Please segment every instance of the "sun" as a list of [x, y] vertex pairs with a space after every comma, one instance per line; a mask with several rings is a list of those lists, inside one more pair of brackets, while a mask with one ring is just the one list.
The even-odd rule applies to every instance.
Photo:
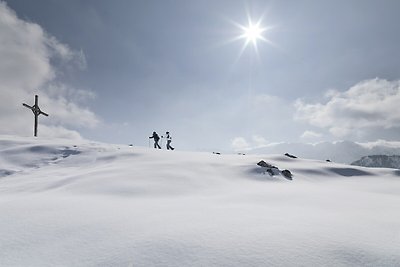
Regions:
[[274, 47], [278, 46], [269, 39], [269, 33], [277, 26], [271, 25], [265, 25], [264, 22], [265, 22], [264, 15], [260, 17], [256, 20], [248, 15], [247, 16], [247, 24], [241, 24], [237, 22], [232, 20], [227, 20], [236, 27], [235, 35], [232, 39], [228, 39], [226, 43], [231, 43], [240, 41], [244, 43], [243, 44], [236, 60], [238, 60], [249, 47], [253, 48], [250, 54], [251, 55], [254, 51], [257, 56], [260, 56], [259, 51], [260, 41]]
[[234, 22], [233, 23], [240, 31], [239, 35], [231, 41], [244, 40], [243, 46], [239, 55], [240, 56], [249, 45], [252, 45], [256, 53], [258, 54], [258, 42], [261, 41], [273, 45], [273, 43], [265, 36], [267, 32], [274, 28], [271, 26], [262, 26], [263, 16], [258, 20], [254, 21], [248, 15], [248, 21], [247, 25], [244, 25]]
[[260, 27], [259, 23], [255, 24], [254, 24], [251, 22], [248, 23], [250, 24], [246, 27], [243, 27], [242, 30], [243, 30], [243, 34], [242, 37], [246, 39], [246, 44], [250, 43], [250, 42], [254, 44], [255, 46], [258, 40], [263, 40], [264, 38], [262, 34], [267, 29]]

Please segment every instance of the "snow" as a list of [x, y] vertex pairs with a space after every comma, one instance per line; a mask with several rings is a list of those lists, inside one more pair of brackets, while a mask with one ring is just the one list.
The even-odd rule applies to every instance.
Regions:
[[[208, 153], [158, 150], [142, 147], [81, 141], [0, 136], [0, 266], [400, 266], [400, 174], [398, 170], [367, 168], [314, 160], [288, 158], [282, 155], [219, 155]], [[280, 176], [269, 176], [256, 164], [261, 160], [292, 172], [294, 180], [290, 181]]]

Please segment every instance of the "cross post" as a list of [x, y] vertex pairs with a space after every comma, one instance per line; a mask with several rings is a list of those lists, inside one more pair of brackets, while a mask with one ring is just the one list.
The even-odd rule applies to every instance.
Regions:
[[31, 109], [34, 115], [34, 134], [35, 138], [37, 136], [38, 120], [38, 116], [42, 114], [42, 115], [46, 116], [50, 116], [44, 112], [41, 111], [38, 104], [38, 95], [35, 95], [35, 104], [32, 106], [26, 105], [28, 104], [23, 103], [23, 107], [24, 106], [30, 109]]

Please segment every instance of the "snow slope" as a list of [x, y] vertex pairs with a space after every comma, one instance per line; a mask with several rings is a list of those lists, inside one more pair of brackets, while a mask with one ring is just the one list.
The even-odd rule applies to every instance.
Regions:
[[[0, 136], [0, 266], [400, 266], [400, 171], [391, 169], [373, 169], [312, 160], [288, 158], [282, 155], [217, 155], [210, 153], [202, 153], [158, 150], [120, 145], [95, 143], [88, 141], [48, 140]], [[262, 159], [282, 169], [289, 169], [294, 175], [294, 181], [262, 174], [262, 169], [255, 164]]]

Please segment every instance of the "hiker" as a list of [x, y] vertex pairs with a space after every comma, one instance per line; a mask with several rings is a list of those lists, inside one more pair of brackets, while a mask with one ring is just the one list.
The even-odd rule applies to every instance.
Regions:
[[166, 139], [167, 141], [166, 146], [167, 150], [174, 150], [174, 148], [170, 145], [172, 141], [172, 137], [171, 137], [169, 132], [167, 130], [166, 135]]
[[151, 138], [149, 139], [153, 138], [154, 140], [154, 148], [156, 148], [161, 149], [160, 145], [158, 143], [160, 139], [159, 135], [154, 131], [152, 136], [148, 138]]

